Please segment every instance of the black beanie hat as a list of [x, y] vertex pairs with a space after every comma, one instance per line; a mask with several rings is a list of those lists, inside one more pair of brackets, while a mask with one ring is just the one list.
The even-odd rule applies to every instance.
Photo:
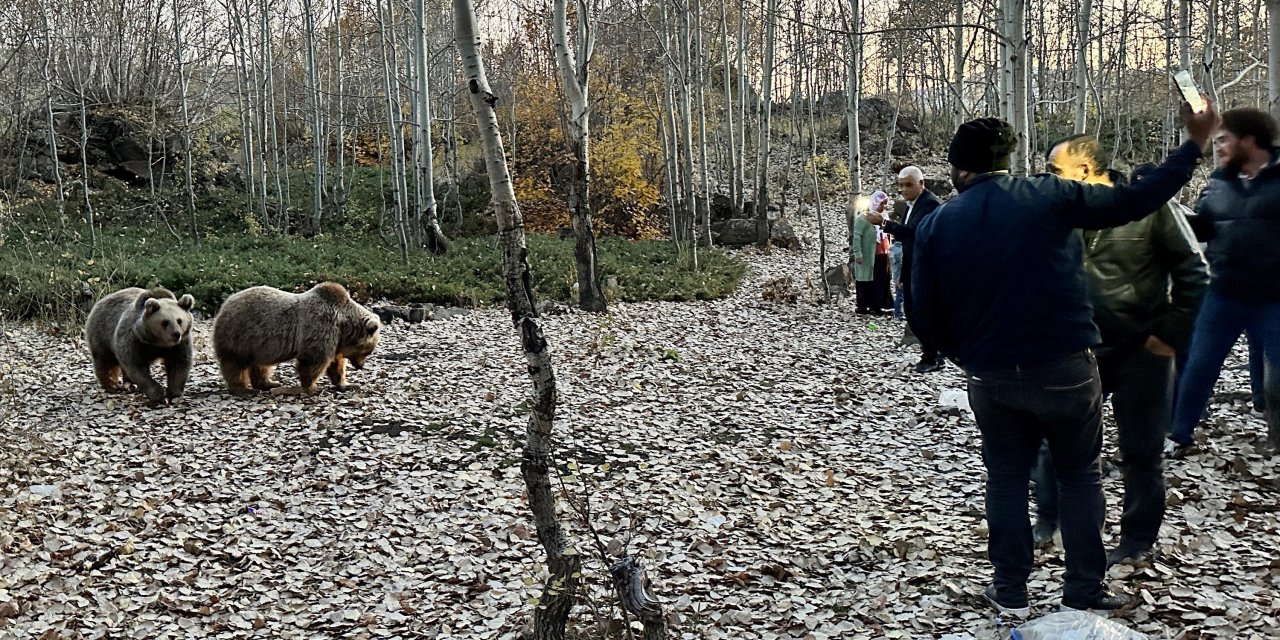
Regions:
[[1010, 169], [1010, 156], [1016, 144], [1016, 136], [1012, 127], [1002, 120], [995, 118], [983, 118], [964, 123], [957, 130], [949, 146], [947, 159], [950, 164], [960, 169], [978, 173]]

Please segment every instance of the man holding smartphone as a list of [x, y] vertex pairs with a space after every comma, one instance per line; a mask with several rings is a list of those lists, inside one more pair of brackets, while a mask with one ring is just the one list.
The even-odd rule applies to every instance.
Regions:
[[1144, 181], [1118, 188], [1067, 181], [1051, 175], [1012, 177], [1009, 160], [1017, 140], [1011, 125], [990, 117], [960, 125], [947, 152], [958, 194], [917, 228], [912, 280], [915, 332], [965, 369], [970, 403], [977, 420], [987, 474], [986, 515], [989, 528], [988, 551], [995, 578], [982, 595], [999, 610], [1016, 616], [1029, 613], [1027, 584], [1034, 560], [1027, 488], [1041, 443], [1047, 440], [1061, 493], [1059, 517], [1066, 557], [1062, 606], [1077, 609], [1118, 609], [1128, 603], [1105, 586], [1106, 552], [1102, 540], [1105, 506], [1101, 483], [1101, 386], [1093, 347], [1101, 343], [1089, 301], [1083, 262], [1084, 246], [1077, 229], [1102, 229], [1139, 219], [1158, 209], [1188, 182], [1218, 121], [1212, 105], [1198, 114], [1184, 103], [1182, 117], [1190, 138]]

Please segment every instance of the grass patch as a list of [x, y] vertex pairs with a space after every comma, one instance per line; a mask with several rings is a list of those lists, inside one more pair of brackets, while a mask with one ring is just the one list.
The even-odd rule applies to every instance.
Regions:
[[[127, 286], [162, 286], [195, 296], [198, 308], [211, 316], [229, 294], [261, 283], [296, 292], [329, 279], [346, 285], [362, 302], [382, 299], [478, 307], [504, 301], [500, 253], [492, 236], [455, 239], [447, 256], [436, 258], [424, 253], [412, 254], [408, 266], [402, 263], [397, 249], [378, 237], [323, 236], [315, 238], [208, 235], [201, 247], [175, 241], [171, 235], [118, 226], [100, 231], [98, 252], [90, 252], [84, 244], [60, 242], [38, 232], [21, 233], [11, 228], [0, 246], [0, 317], [15, 319], [43, 318], [65, 320], [85, 312], [92, 299]], [[599, 262], [605, 279], [615, 278], [618, 286], [607, 288], [611, 301], [694, 300], [722, 298], [734, 292], [745, 269], [744, 262], [718, 249], [700, 252], [700, 271], [692, 272], [677, 261], [671, 242], [601, 238], [598, 242]], [[528, 237], [534, 284], [539, 298], [569, 302], [574, 282], [573, 240], [534, 235]]]

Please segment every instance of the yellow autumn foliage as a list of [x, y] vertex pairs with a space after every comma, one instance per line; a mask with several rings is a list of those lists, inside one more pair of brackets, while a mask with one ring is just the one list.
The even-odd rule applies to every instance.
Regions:
[[[651, 239], [661, 235], [665, 218], [657, 206], [661, 191], [656, 183], [662, 166], [655, 121], [640, 100], [608, 87], [592, 88], [605, 94], [593, 93], [592, 103], [596, 111], [592, 116], [591, 165], [591, 204], [595, 228], [600, 235], [620, 235], [636, 239]], [[531, 75], [518, 81], [514, 141], [511, 146], [513, 182], [527, 228], [534, 232], [551, 232], [569, 223], [565, 192], [571, 173], [572, 158], [565, 144], [561, 96], [553, 78]]]

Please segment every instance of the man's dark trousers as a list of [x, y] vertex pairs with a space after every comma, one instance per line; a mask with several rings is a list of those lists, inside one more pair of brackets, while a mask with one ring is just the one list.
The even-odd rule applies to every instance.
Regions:
[[[901, 277], [903, 285], [904, 303], [904, 309], [905, 313], [908, 318], [912, 317], [914, 306], [912, 301], [911, 288], [911, 273], [908, 267], [904, 264]], [[917, 335], [922, 352], [921, 361], [927, 363], [937, 362], [940, 358], [938, 350], [926, 340]]]
[[988, 556], [995, 570], [994, 585], [1001, 591], [1023, 594], [1033, 566], [1033, 538], [1028, 512], [1028, 483], [1042, 441], [1048, 442], [1060, 492], [1059, 512], [1066, 557], [1064, 599], [1089, 602], [1098, 598], [1107, 563], [1101, 534], [1105, 513], [1105, 504], [1101, 484], [1101, 387], [1096, 358], [1086, 350], [1026, 366], [984, 371], [967, 371], [969, 398], [982, 438], [983, 459], [987, 469], [986, 512], [989, 527]]
[[[1098, 363], [1104, 396], [1109, 394], [1117, 429], [1117, 441], [1124, 487], [1123, 511], [1121, 518], [1121, 544], [1132, 549], [1149, 548], [1155, 544], [1165, 512], [1166, 489], [1162, 468], [1163, 442], [1171, 421], [1174, 372], [1172, 358], [1152, 354], [1139, 343], [1122, 349], [1106, 349], [1099, 352]], [[1058, 510], [1058, 492], [1051, 468], [1037, 478], [1037, 513], [1040, 518], [1056, 522]]]

